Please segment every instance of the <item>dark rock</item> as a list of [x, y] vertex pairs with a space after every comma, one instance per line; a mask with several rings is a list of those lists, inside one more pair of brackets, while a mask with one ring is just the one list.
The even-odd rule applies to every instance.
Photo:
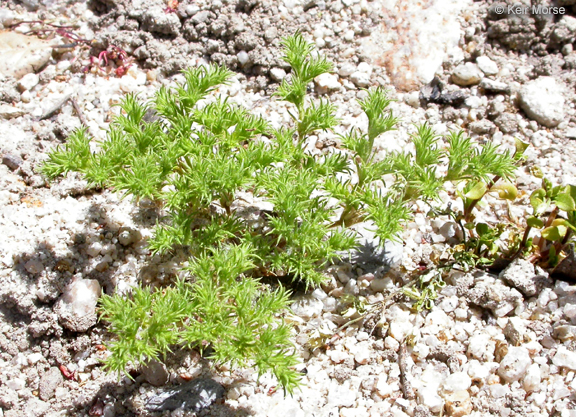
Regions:
[[468, 96], [463, 90], [457, 90], [450, 92], [442, 93], [439, 100], [438, 99], [438, 104], [442, 104], [449, 105], [454, 107], [458, 107], [462, 105], [465, 101]]
[[7, 167], [13, 171], [17, 170], [23, 162], [23, 160], [19, 157], [15, 155], [9, 154], [5, 154], [2, 158], [2, 163], [7, 166]]
[[166, 391], [151, 398], [146, 405], [147, 410], [153, 412], [159, 412], [169, 410], [175, 410], [179, 408], [187, 410], [199, 411], [210, 406], [217, 400], [224, 396], [225, 390], [220, 384], [213, 380], [200, 378]]
[[419, 98], [426, 103], [433, 103], [453, 106], [454, 107], [458, 107], [463, 104], [468, 96], [463, 90], [457, 90], [444, 92], [443, 90], [444, 86], [437, 76], [429, 83], [421, 88]]
[[567, 255], [565, 259], [561, 261], [557, 267], [553, 270], [553, 276], [562, 278], [572, 283], [576, 283], [576, 257], [574, 247], [574, 245], [570, 245], [569, 249], [567, 251]]

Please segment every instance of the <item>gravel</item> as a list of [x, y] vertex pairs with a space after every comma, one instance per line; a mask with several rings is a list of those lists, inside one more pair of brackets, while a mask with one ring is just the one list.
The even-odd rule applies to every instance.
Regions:
[[[524, 171], [535, 164], [556, 183], [576, 183], [576, 113], [574, 109], [574, 10], [555, 20], [537, 16], [497, 15], [487, 1], [434, 0], [425, 9], [418, 1], [406, 0], [400, 9], [389, 2], [355, 0], [307, 1], [231, 0], [182, 2], [171, 12], [163, 1], [147, 0], [130, 4], [122, 0], [70, 4], [57, 0], [50, 2], [9, 2], [0, 11], [0, 23], [10, 30], [2, 32], [0, 74], [0, 272], [0, 406], [3, 416], [76, 416], [197, 415], [226, 416], [254, 415], [427, 416], [442, 413], [452, 416], [574, 416], [576, 356], [576, 287], [518, 259], [499, 274], [453, 271], [430, 312], [413, 312], [410, 300], [397, 296], [374, 322], [348, 327], [332, 340], [332, 333], [346, 321], [350, 295], [375, 304], [407, 282], [407, 275], [441, 255], [446, 243], [458, 240], [459, 227], [446, 219], [427, 219], [425, 205], [417, 204], [417, 214], [402, 236], [402, 243], [387, 243], [380, 252], [369, 223], [358, 225], [364, 249], [327, 268], [328, 282], [314, 291], [294, 294], [288, 319], [294, 324], [294, 344], [301, 358], [303, 389], [286, 398], [271, 375], [258, 376], [253, 369], [230, 371], [225, 363], [213, 366], [196, 352], [178, 349], [162, 364], [155, 362], [129, 371], [133, 379], [108, 374], [100, 367], [110, 338], [104, 323], [97, 322], [96, 307], [101, 293], [126, 293], [139, 282], [160, 286], [174, 277], [185, 256], [151, 257], [146, 245], [159, 214], [143, 201], [136, 206], [107, 190], [94, 190], [72, 173], [48, 186], [37, 173], [38, 164], [81, 122], [68, 97], [74, 97], [94, 138], [101, 141], [122, 96], [132, 92], [147, 100], [161, 84], [174, 85], [180, 68], [220, 61], [238, 74], [218, 92], [264, 116], [277, 128], [289, 122], [291, 107], [277, 100], [266, 100], [290, 71], [278, 54], [281, 38], [299, 29], [336, 65], [334, 73], [318, 77], [310, 87], [312, 94], [327, 94], [339, 108], [342, 127], [368, 127], [355, 99], [366, 97], [361, 88], [380, 85], [389, 90], [395, 115], [402, 119], [397, 130], [376, 138], [378, 157], [406, 147], [416, 124], [426, 121], [442, 134], [461, 127], [476, 140], [501, 144], [512, 150], [513, 136], [530, 143], [526, 166], [517, 171], [519, 186], [526, 195], [541, 184]], [[32, 29], [16, 22], [42, 20], [77, 25], [75, 31], [95, 48], [51, 48], [67, 39], [40, 40], [21, 34]], [[117, 62], [99, 68], [88, 59], [115, 44], [135, 59], [124, 77], [116, 77]], [[498, 223], [497, 213], [523, 218], [529, 206], [526, 196], [506, 207], [489, 198], [494, 214], [488, 213], [483, 221]], [[335, 135], [321, 132], [309, 148], [318, 153], [339, 146]], [[26, 40], [28, 52], [17, 63], [4, 44]], [[400, 370], [399, 351], [406, 347], [406, 362]], [[414, 397], [405, 394], [405, 380], [411, 383]]]

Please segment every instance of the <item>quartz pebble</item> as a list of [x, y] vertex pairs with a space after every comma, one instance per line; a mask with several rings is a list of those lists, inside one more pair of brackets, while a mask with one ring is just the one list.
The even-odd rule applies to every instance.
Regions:
[[62, 295], [56, 305], [55, 310], [62, 325], [73, 331], [79, 332], [83, 332], [95, 324], [97, 319], [96, 314], [96, 307], [101, 291], [101, 287], [97, 280], [91, 279], [84, 279], [77, 275], [65, 289]]
[[528, 350], [522, 347], [509, 347], [508, 352], [501, 362], [497, 373], [507, 382], [516, 382], [524, 376], [532, 362]]
[[556, 352], [552, 360], [553, 364], [559, 367], [564, 367], [568, 368], [572, 370], [576, 370], [576, 352], [570, 351], [564, 346], [560, 346]]

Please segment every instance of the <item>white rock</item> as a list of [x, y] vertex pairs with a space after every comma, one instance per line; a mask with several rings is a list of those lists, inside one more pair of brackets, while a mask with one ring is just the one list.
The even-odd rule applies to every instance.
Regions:
[[238, 61], [243, 67], [249, 60], [249, 56], [247, 52], [245, 51], [239, 51], [237, 55]]
[[190, 17], [194, 15], [200, 11], [200, 8], [196, 5], [190, 4], [185, 7], [185, 13]]
[[489, 369], [477, 360], [473, 359], [468, 362], [468, 371], [467, 369], [468, 374], [473, 381], [478, 381], [483, 382], [489, 377], [490, 373]]
[[356, 400], [357, 392], [350, 387], [350, 382], [346, 381], [341, 385], [336, 382], [338, 381], [332, 380], [328, 391], [327, 402], [327, 408], [336, 407], [349, 407], [353, 406]]
[[519, 96], [520, 100], [520, 106], [530, 118], [547, 127], [555, 127], [564, 119], [565, 115], [565, 108], [564, 110], [565, 100], [563, 94], [564, 89], [553, 77], [543, 76], [527, 83], [521, 88]]
[[537, 391], [542, 387], [540, 387], [541, 381], [541, 372], [539, 364], [534, 363], [528, 367], [527, 371], [523, 379], [522, 383], [524, 390], [528, 392]]
[[42, 359], [43, 359], [43, 355], [41, 353], [37, 352], [36, 353], [29, 354], [27, 359], [29, 364], [32, 365], [36, 364], [38, 362]]
[[14, 20], [14, 12], [6, 8], [2, 8], [1, 10], [0, 8], [0, 24], [1, 24], [5, 27], [11, 26]]
[[141, 234], [138, 230], [128, 227], [123, 226], [119, 229], [118, 240], [121, 245], [126, 246], [139, 242], [142, 238]]
[[557, 351], [553, 359], [553, 364], [559, 367], [565, 367], [576, 371], [576, 352], [570, 351], [564, 346], [560, 346]]
[[416, 359], [424, 360], [430, 353], [430, 347], [427, 345], [423, 343], [418, 343], [413, 347], [412, 351], [412, 355], [416, 357]]
[[[448, 328], [453, 325], [453, 321], [447, 315], [445, 312], [439, 309], [435, 309], [427, 315], [425, 321], [426, 327], [435, 326], [441, 329], [444, 328]], [[430, 333], [436, 333], [433, 329]]]
[[68, 309], [73, 313], [77, 315], [89, 315], [94, 313], [99, 298], [101, 294], [101, 287], [97, 280], [93, 279], [83, 279], [76, 276], [71, 283], [66, 287], [61, 298], [64, 304], [64, 307]]
[[454, 392], [462, 390], [467, 390], [471, 385], [472, 381], [469, 375], [463, 372], [457, 372], [452, 374], [446, 379], [442, 385], [442, 390], [447, 393], [450, 392]]
[[358, 65], [357, 70], [359, 71], [367, 74], [371, 74], [372, 73], [372, 69], [371, 65], [366, 62], [362, 62]]
[[479, 56], [476, 60], [476, 62], [481, 71], [485, 73], [487, 75], [494, 75], [498, 73], [499, 71], [498, 65], [493, 61], [489, 58], [485, 56]]
[[334, 74], [325, 73], [315, 78], [315, 82], [319, 88], [328, 91], [332, 91], [340, 89], [341, 85], [338, 80], [338, 76]]
[[418, 395], [419, 403], [427, 407], [434, 413], [439, 413], [442, 408], [444, 403], [441, 397], [438, 395], [437, 390], [431, 387], [425, 386], [418, 390]]
[[328, 357], [330, 358], [332, 362], [337, 363], [341, 363], [349, 357], [349, 353], [337, 348], [338, 349], [332, 349], [327, 352]]
[[86, 250], [86, 252], [89, 256], [94, 257], [98, 256], [101, 252], [102, 248], [102, 244], [100, 242], [96, 241], [96, 242], [91, 243]]
[[460, 65], [455, 68], [452, 74], [452, 81], [456, 84], [462, 86], [467, 86], [474, 85], [479, 83], [483, 77], [483, 73], [480, 70], [476, 64], [468, 62]]
[[392, 83], [396, 88], [406, 91], [420, 90], [421, 83], [429, 83], [441, 69], [443, 62], [460, 62], [463, 58], [463, 53], [459, 43], [463, 36], [463, 32], [459, 18], [463, 10], [467, 10], [473, 3], [469, 0], [442, 0], [428, 1], [424, 7], [415, 2], [392, 0], [394, 1], [381, 1], [367, 4], [378, 4], [377, 8], [382, 8], [387, 17], [374, 27], [370, 36], [361, 38], [361, 48], [364, 53], [373, 57], [380, 57], [386, 68]]
[[36, 71], [43, 67], [50, 59], [52, 54], [52, 47], [49, 41], [39, 39], [33, 36], [28, 36], [11, 31], [0, 32], [0, 55], [2, 58], [0, 61], [0, 73], [19, 79], [25, 75]]
[[38, 84], [40, 80], [38, 75], [34, 73], [30, 73], [22, 77], [18, 83], [18, 87], [21, 91], [25, 91], [30, 90], [36, 86]]
[[323, 307], [323, 302], [314, 297], [310, 295], [304, 295], [299, 297], [292, 303], [291, 308], [294, 314], [300, 317], [307, 319], [318, 316], [322, 313]]
[[381, 397], [385, 398], [391, 395], [398, 389], [398, 385], [394, 383], [390, 384], [387, 381], [387, 376], [383, 373], [378, 376], [378, 381], [376, 385], [376, 391]]
[[25, 114], [26, 113], [24, 110], [10, 105], [9, 105], [4, 104], [0, 105], [0, 118], [5, 119], [10, 119], [19, 117]]
[[369, 361], [371, 353], [370, 349], [364, 344], [359, 344], [354, 351], [354, 358], [356, 362], [362, 365], [367, 364]]
[[523, 347], [510, 347], [506, 355], [500, 363], [500, 366], [497, 373], [507, 382], [513, 382], [517, 381], [523, 377], [527, 371], [528, 368], [532, 362], [528, 350]]
[[356, 71], [356, 67], [353, 64], [349, 63], [344, 63], [339, 69], [338, 74], [342, 77], [347, 77], [349, 76]]
[[15, 391], [18, 391], [22, 389], [26, 386], [26, 384], [24, 380], [20, 378], [14, 378], [7, 381], [6, 384], [7, 387]]
[[387, 336], [384, 341], [384, 344], [386, 349], [390, 349], [394, 351], [397, 351], [399, 347], [399, 341], [398, 341], [394, 338], [390, 336]]
[[483, 78], [479, 85], [482, 88], [488, 91], [495, 93], [510, 93], [510, 86], [502, 81], [492, 80], [488, 78]]
[[459, 304], [459, 300], [457, 296], [452, 296], [450, 297], [445, 298], [439, 303], [439, 307], [446, 313], [452, 312], [453, 311], [457, 308]]
[[364, 72], [357, 71], [352, 74], [351, 73], [350, 80], [358, 87], [368, 87], [370, 84], [370, 75]]
[[510, 317], [506, 326], [504, 330], [504, 334], [507, 338], [513, 345], [517, 346], [523, 343], [526, 336], [527, 329], [523, 319], [516, 317]]
[[484, 333], [476, 334], [470, 338], [467, 353], [470, 356], [481, 361], [491, 361], [494, 359], [495, 343], [488, 334]]
[[386, 289], [391, 289], [395, 288], [393, 280], [390, 278], [384, 278], [380, 279], [375, 279], [371, 281], [370, 285], [373, 291], [376, 292], [381, 292]]
[[286, 76], [287, 75], [284, 69], [276, 67], [275, 67], [270, 70], [270, 75], [274, 81], [279, 82], [283, 80]]

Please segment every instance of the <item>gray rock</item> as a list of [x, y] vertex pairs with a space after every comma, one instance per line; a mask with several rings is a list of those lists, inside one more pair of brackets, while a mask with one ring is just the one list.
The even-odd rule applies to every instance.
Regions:
[[32, 274], [37, 274], [41, 272], [44, 268], [44, 266], [40, 260], [38, 259], [32, 259], [27, 262], [24, 266], [27, 271], [28, 272]]
[[510, 86], [506, 83], [494, 80], [487, 78], [483, 78], [479, 85], [483, 89], [488, 92], [495, 93], [506, 93], [506, 94], [510, 93]]
[[520, 106], [530, 118], [547, 127], [555, 127], [564, 119], [565, 115], [564, 104], [565, 106], [565, 100], [563, 96], [563, 88], [554, 78], [545, 76], [536, 79], [525, 84], [520, 91]]
[[161, 7], [153, 7], [144, 10], [143, 17], [143, 25], [148, 31], [175, 36], [179, 34], [181, 23], [176, 13], [166, 13]]
[[576, 282], [576, 256], [573, 243], [571, 244], [566, 252], [567, 252], [566, 256], [554, 270], [553, 274], [564, 278], [572, 282]]
[[200, 24], [201, 23], [206, 23], [210, 17], [210, 12], [205, 10], [197, 13], [192, 17], [192, 22], [196, 25]]
[[185, 410], [199, 411], [210, 406], [213, 403], [224, 396], [225, 390], [223, 386], [211, 379], [196, 379], [187, 383], [166, 391], [151, 398], [146, 405], [146, 409], [151, 412], [159, 412], [169, 410], [175, 410], [181, 408]]
[[166, 367], [163, 363], [153, 360], [148, 363], [142, 370], [142, 374], [147, 382], [154, 386], [162, 386], [167, 383], [169, 378], [169, 374]]
[[518, 317], [511, 317], [508, 321], [507, 325], [504, 329], [504, 334], [513, 346], [518, 346], [525, 342], [526, 334], [527, 330], [525, 325], [524, 320]]
[[532, 263], [524, 259], [517, 258], [507, 267], [500, 273], [500, 278], [516, 288], [526, 296], [529, 297], [533, 296], [540, 292], [545, 286], [549, 286], [553, 285], [547, 274], [542, 270], [543, 274], [537, 274]]
[[40, 379], [39, 388], [39, 396], [42, 400], [47, 401], [54, 397], [55, 392], [56, 388], [62, 384], [64, 380], [61, 372], [59, 368], [55, 367], [51, 367], [48, 371], [44, 373]]
[[561, 43], [566, 42], [572, 42], [576, 36], [576, 18], [572, 16], [568, 15], [564, 15], [557, 24], [552, 34], [552, 39], [557, 42]]
[[492, 134], [496, 132], [496, 127], [493, 123], [486, 119], [482, 119], [482, 120], [475, 121], [470, 123], [468, 127], [473, 132], [480, 135], [488, 134]]
[[576, 326], [568, 325], [559, 325], [554, 327], [553, 333], [553, 337], [558, 340], [562, 341], [562, 342], [576, 338]]
[[142, 236], [138, 230], [123, 226], [119, 230], [118, 240], [120, 244], [124, 246], [128, 246], [138, 242], [141, 240]]
[[273, 42], [277, 37], [278, 36], [278, 32], [276, 27], [270, 27], [264, 31], [264, 39], [269, 43]]
[[514, 309], [523, 307], [523, 298], [520, 292], [505, 285], [500, 279], [496, 279], [491, 275], [482, 273], [478, 273], [474, 279], [474, 286], [468, 289], [464, 288], [458, 288], [458, 295], [468, 298], [472, 303], [491, 310], [496, 317], [503, 317], [511, 313]]
[[324, 303], [312, 294], [307, 294], [302, 296], [297, 297], [295, 301], [291, 304], [291, 309], [295, 315], [303, 318], [308, 319], [319, 316], [322, 312]]
[[17, 170], [23, 162], [23, 160], [19, 157], [15, 155], [11, 154], [5, 154], [2, 158], [2, 164], [6, 165], [7, 167], [13, 171]]
[[466, 86], [475, 85], [479, 83], [483, 77], [483, 74], [476, 64], [468, 62], [460, 65], [455, 68], [452, 74], [452, 81], [456, 84], [462, 86]]
[[516, 116], [513, 114], [507, 113], [503, 113], [497, 117], [494, 121], [495, 124], [503, 133], [508, 134], [513, 133], [518, 131], [518, 122]]

